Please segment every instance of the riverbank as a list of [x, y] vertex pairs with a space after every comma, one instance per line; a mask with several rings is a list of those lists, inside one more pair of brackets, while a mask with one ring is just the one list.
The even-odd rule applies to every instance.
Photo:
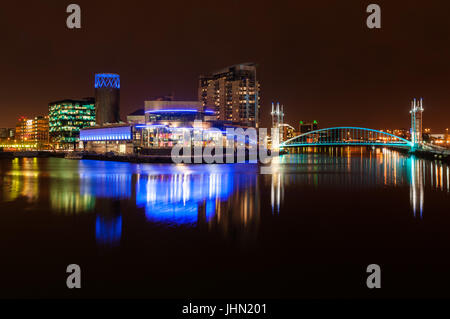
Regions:
[[[166, 150], [156, 149], [154, 153], [145, 155], [139, 154], [127, 155], [123, 155], [111, 153], [102, 154], [88, 153], [77, 153], [81, 157], [77, 159], [120, 162], [141, 163], [174, 163], [170, 150]], [[68, 152], [29, 151], [24, 151], [22, 152], [0, 152], [0, 158], [48, 158], [50, 157], [63, 158], [67, 156]], [[397, 151], [406, 155], [413, 155], [417, 157], [432, 160], [438, 160], [446, 163], [450, 163], [450, 154], [437, 152], [432, 152], [428, 150], [415, 150], [414, 152], [404, 149], [398, 149]], [[185, 158], [184, 162], [196, 164], [207, 164], [203, 157], [191, 155]], [[223, 158], [223, 163], [231, 162], [232, 163], [237, 163], [237, 154], [234, 154], [234, 157], [229, 159], [224, 155]], [[246, 152], [245, 158], [245, 162], [248, 162], [249, 158], [248, 152]], [[75, 158], [71, 160], [76, 160]]]
[[[47, 158], [51, 157], [62, 158], [67, 158], [67, 160], [88, 160], [107, 161], [118, 162], [141, 163], [165, 163], [170, 164], [175, 163], [172, 158], [170, 149], [155, 149], [155, 153], [144, 155], [140, 154], [126, 155], [110, 153], [102, 154], [75, 152], [51, 152], [35, 151], [13, 152], [0, 152], [0, 158], [8, 158], [12, 159], [17, 158]], [[181, 162], [182, 158], [184, 163], [201, 164], [209, 164], [202, 156], [196, 156], [192, 155], [183, 156], [180, 160]], [[229, 158], [224, 154], [222, 158], [222, 163], [237, 163], [242, 161], [238, 161], [238, 156], [235, 152], [234, 156], [230, 156]], [[245, 158], [245, 162], [249, 163], [249, 153], [246, 151]], [[67, 157], [68, 154], [78, 156]], [[216, 158], [214, 164], [218, 164]]]
[[1, 153], [0, 151], [0, 158], [44, 158], [55, 157], [64, 158], [65, 154], [66, 153], [60, 152], [36, 151], [26, 151], [10, 152], [6, 152], [2, 151]]
[[437, 151], [421, 150], [416, 150], [413, 152], [409, 152], [413, 155], [422, 158], [430, 160], [439, 160], [448, 163], [450, 163], [450, 154], [449, 154], [442, 152]]

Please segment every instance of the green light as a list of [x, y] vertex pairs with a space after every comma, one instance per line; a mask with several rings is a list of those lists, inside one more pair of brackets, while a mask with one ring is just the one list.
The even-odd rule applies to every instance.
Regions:
[[317, 121], [315, 119], [313, 123], [316, 124], [317, 124]]
[[303, 121], [300, 121], [300, 124], [303, 124]]

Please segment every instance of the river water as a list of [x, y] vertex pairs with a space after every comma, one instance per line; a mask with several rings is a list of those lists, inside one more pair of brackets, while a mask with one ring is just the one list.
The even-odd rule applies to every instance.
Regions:
[[[270, 168], [262, 170], [256, 164], [208, 165], [136, 164], [85, 160], [77, 161], [56, 158], [0, 159], [0, 297], [51, 297], [238, 298], [363, 298], [450, 297], [450, 259], [447, 253], [450, 242], [450, 207], [449, 166], [443, 163], [415, 158], [386, 149], [354, 148], [311, 149], [308, 153], [285, 155]], [[66, 287], [66, 266], [77, 263], [82, 269], [82, 289], [70, 290]], [[369, 290], [366, 285], [368, 264], [380, 264], [382, 275], [382, 289]]]

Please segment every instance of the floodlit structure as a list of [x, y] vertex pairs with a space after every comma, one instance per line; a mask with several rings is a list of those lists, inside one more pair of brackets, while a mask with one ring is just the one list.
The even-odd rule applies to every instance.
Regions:
[[80, 141], [82, 142], [84, 150], [99, 153], [112, 152], [122, 154], [130, 154], [134, 152], [134, 146], [133, 139], [134, 127], [131, 125], [118, 124], [108, 125], [99, 127], [87, 128], [80, 131]]
[[422, 127], [423, 107], [423, 100], [421, 97], [419, 101], [418, 101], [414, 98], [411, 105], [411, 112], [410, 110], [411, 118], [411, 142], [412, 142], [414, 146], [421, 144], [423, 140], [422, 137], [422, 132], [423, 134]]
[[[272, 109], [271, 113], [272, 119], [272, 128], [278, 130], [279, 137], [278, 142], [278, 143], [282, 141], [283, 141], [283, 136], [282, 127], [284, 123], [284, 106], [277, 103], [275, 108], [275, 106], [273, 102], [272, 105]], [[272, 141], [275, 141], [273, 137], [272, 136]]]

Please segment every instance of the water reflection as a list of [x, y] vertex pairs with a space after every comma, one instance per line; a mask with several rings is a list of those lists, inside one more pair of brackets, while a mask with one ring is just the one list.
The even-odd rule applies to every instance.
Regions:
[[271, 204], [273, 213], [279, 213], [281, 205], [284, 199], [285, 188], [296, 187], [294, 188], [311, 187], [321, 191], [337, 189], [351, 191], [384, 187], [400, 188], [407, 186], [410, 192], [410, 206], [414, 217], [423, 218], [425, 193], [426, 189], [450, 192], [450, 166], [440, 161], [431, 161], [410, 156], [388, 149], [380, 149], [370, 150], [363, 148], [352, 148], [310, 148], [303, 152], [283, 156], [268, 169], [267, 167], [264, 172], [269, 172], [271, 179]]
[[408, 191], [412, 217], [423, 218], [426, 209], [425, 198], [431, 192], [450, 192], [449, 166], [445, 163], [411, 157], [388, 149], [343, 148], [309, 149], [309, 152], [282, 156], [264, 175], [259, 174], [259, 168], [255, 165], [159, 165], [88, 161], [70, 161], [62, 159], [17, 159], [0, 161], [1, 203], [19, 201], [24, 198], [26, 204], [40, 204], [39, 209], [69, 216], [95, 213], [95, 237], [98, 245], [115, 246], [121, 242], [123, 223], [127, 223], [126, 214], [141, 214], [143, 220], [155, 227], [176, 228], [195, 228], [221, 234], [225, 237], [243, 239], [256, 238], [262, 218], [261, 204], [270, 215], [282, 215], [287, 194], [296, 194], [298, 200], [308, 201], [308, 198], [300, 198], [303, 190], [314, 190], [326, 197], [328, 192], [347, 191], [352, 195], [356, 191], [399, 190], [398, 202], [406, 203]]
[[424, 177], [425, 163], [421, 160], [417, 160], [413, 155], [409, 160], [409, 165], [411, 169], [410, 176], [410, 203], [412, 207], [414, 216], [415, 218], [419, 212], [419, 216], [422, 220], [423, 216], [424, 192]]
[[[114, 246], [120, 241], [122, 224], [121, 205], [125, 201], [130, 201], [135, 204], [136, 208], [144, 210], [145, 217], [148, 222], [166, 227], [199, 227], [211, 230], [219, 230], [224, 234], [240, 232], [248, 233], [250, 229], [256, 229], [258, 222], [259, 210], [256, 166], [250, 166], [201, 165], [197, 166], [169, 165], [139, 165], [124, 163], [108, 163], [89, 161], [81, 161], [78, 168], [79, 188], [78, 195], [95, 197], [96, 227], [96, 236], [98, 244]], [[117, 203], [110, 207], [111, 203]]]
[[11, 169], [3, 177], [3, 195], [5, 201], [13, 201], [23, 196], [30, 203], [35, 202], [39, 196], [39, 175], [38, 158], [28, 159], [22, 159], [16, 158], [11, 161]]
[[122, 221], [121, 204], [119, 200], [115, 199], [111, 200], [99, 199], [97, 201], [95, 209], [97, 214], [96, 219], [95, 232], [97, 244], [104, 246], [112, 247], [117, 246], [120, 242], [122, 235]]
[[216, 203], [228, 199], [232, 192], [234, 187], [234, 174], [223, 174], [213, 173], [211, 174], [200, 174], [196, 175], [188, 174], [181, 174], [154, 176], [154, 175], [139, 176], [137, 180], [136, 200], [137, 206], [145, 208], [146, 216], [149, 221], [160, 222], [179, 225], [182, 224], [196, 224], [200, 218], [205, 222], [209, 222], [216, 212]]
[[76, 179], [74, 180], [70, 180], [59, 178], [54, 178], [50, 180], [50, 195], [49, 197], [51, 210], [56, 213], [67, 215], [74, 215], [82, 213], [89, 213], [95, 211], [96, 198], [93, 194], [80, 191], [80, 181]]
[[272, 174], [271, 193], [271, 201], [272, 213], [277, 214], [281, 213], [280, 212], [280, 206], [282, 202], [284, 199], [284, 174], [277, 173], [273, 173], [275, 174]]

